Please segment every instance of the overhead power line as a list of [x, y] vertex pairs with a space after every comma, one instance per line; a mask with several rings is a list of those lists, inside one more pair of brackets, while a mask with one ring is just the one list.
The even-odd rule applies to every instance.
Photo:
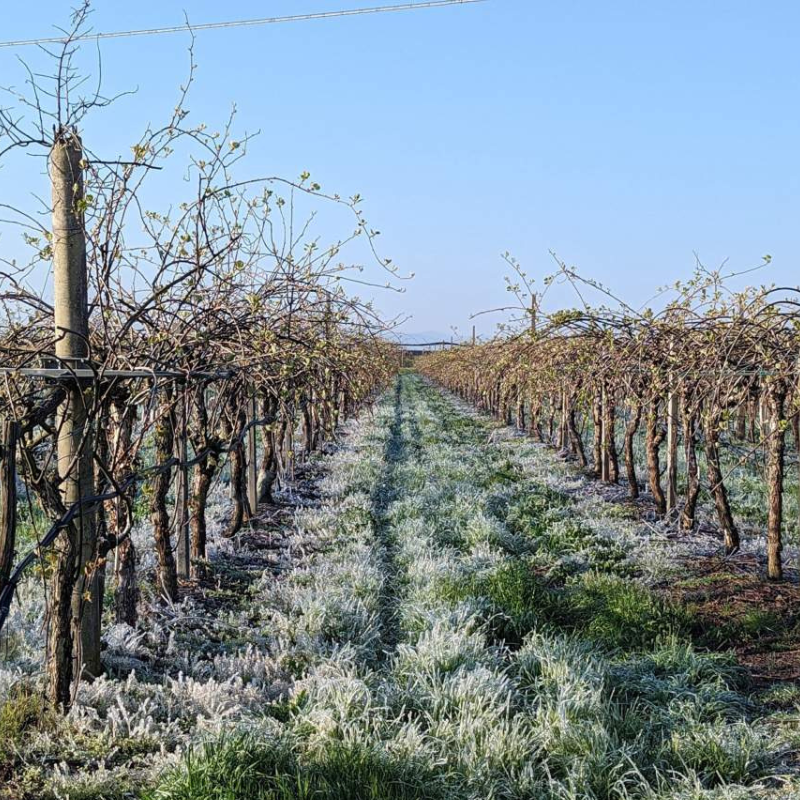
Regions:
[[[488, 0], [430, 0], [426, 2], [415, 2], [356, 9], [349, 9], [284, 16], [210, 23], [193, 24], [189, 23], [178, 26], [85, 34], [74, 37], [73, 41], [111, 39], [210, 30], [244, 27], [253, 27], [279, 23], [315, 20], [383, 13], [435, 8], [439, 7], [480, 3]], [[62, 44], [68, 41], [67, 37], [58, 36], [33, 39], [5, 41], [0, 42], [0, 48], [21, 47], [35, 45]]]

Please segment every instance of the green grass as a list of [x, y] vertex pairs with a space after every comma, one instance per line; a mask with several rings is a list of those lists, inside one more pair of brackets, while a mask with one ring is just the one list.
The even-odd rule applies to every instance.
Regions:
[[389, 756], [383, 749], [337, 742], [329, 743], [320, 754], [302, 754], [284, 741], [247, 735], [235, 735], [199, 746], [190, 752], [181, 768], [165, 776], [157, 788], [144, 796], [143, 800], [444, 800], [442, 773], [433, 773], [422, 765]]
[[585, 522], [574, 515], [573, 504], [567, 496], [542, 485], [526, 481], [518, 486], [510, 499], [496, 509], [495, 513], [502, 515], [503, 523], [514, 533], [526, 537], [531, 541], [539, 555], [539, 563], [550, 567], [555, 578], [565, 579], [581, 568], [569, 558], [579, 553], [586, 569], [609, 572], [614, 574], [629, 576], [632, 570], [628, 562], [627, 554], [619, 544], [608, 537], [595, 533]]
[[618, 576], [600, 573], [590, 573], [583, 576], [580, 581], [566, 596], [574, 629], [594, 641], [610, 649], [633, 651], [651, 646], [660, 640], [672, 636], [688, 638], [691, 627], [691, 618], [685, 610], [663, 599], [645, 587]]
[[546, 586], [536, 575], [529, 563], [523, 560], [507, 563], [488, 574], [454, 579], [448, 578], [443, 580], [437, 590], [440, 597], [454, 604], [468, 598], [479, 599], [485, 603], [484, 619], [494, 641], [501, 641], [510, 646], [518, 646], [526, 635], [550, 616], [557, 613], [559, 600], [554, 591]]
[[507, 563], [486, 575], [443, 581], [440, 595], [453, 603], [470, 597], [486, 601], [485, 619], [494, 639], [517, 647], [527, 634], [539, 627], [579, 634], [608, 650], [636, 651], [652, 646], [660, 640], [673, 636], [685, 639], [690, 637], [693, 620], [687, 611], [663, 599], [645, 587], [618, 576], [594, 572], [585, 574], [563, 586], [552, 586], [536, 574], [530, 561], [520, 559]]
[[33, 730], [54, 727], [58, 721], [58, 717], [51, 709], [42, 693], [31, 685], [20, 683], [12, 688], [6, 700], [0, 706], [0, 762], [14, 761], [16, 752], [20, 749], [25, 739]]

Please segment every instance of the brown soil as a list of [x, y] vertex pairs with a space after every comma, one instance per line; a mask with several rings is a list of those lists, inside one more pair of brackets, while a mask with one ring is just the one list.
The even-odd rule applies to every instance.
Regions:
[[771, 582], [766, 579], [762, 565], [751, 555], [736, 555], [730, 558], [704, 557], [683, 560], [680, 564], [684, 576], [658, 587], [666, 596], [690, 610], [697, 621], [696, 630], [699, 641], [710, 648], [732, 649], [741, 664], [748, 669], [755, 684], [762, 687], [777, 682], [800, 680], [800, 587], [795, 570], [787, 570], [787, 579], [781, 582]]

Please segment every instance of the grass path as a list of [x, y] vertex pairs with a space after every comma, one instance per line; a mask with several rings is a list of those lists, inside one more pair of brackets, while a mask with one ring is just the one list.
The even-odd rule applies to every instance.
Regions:
[[630, 523], [559, 489], [559, 464], [550, 454], [525, 439], [497, 436], [502, 432], [414, 374], [404, 373], [373, 410], [348, 426], [342, 446], [326, 459], [319, 506], [298, 510], [290, 544], [296, 561], [277, 576], [269, 570], [236, 606], [220, 609], [213, 647], [205, 634], [168, 638], [176, 677], [161, 682], [102, 680], [86, 686], [70, 721], [72, 736], [113, 748], [105, 772], [66, 773], [57, 787], [61, 797], [112, 800], [135, 797], [159, 800], [680, 800], [800, 797], [791, 755], [797, 748], [797, 707], [771, 716], [751, 698], [745, 675], [727, 655], [699, 653], [692, 644], [693, 620], [649, 591], [648, 584], [660, 563], [636, 537]]
[[272, 718], [196, 751], [188, 763], [163, 781], [154, 798], [384, 798], [741, 798], [794, 796], [786, 759], [788, 725], [767, 717], [748, 697], [745, 677], [727, 656], [696, 653], [691, 642], [691, 621], [647, 590], [635, 547], [584, 517], [569, 497], [541, 481], [529, 467], [547, 458], [524, 441], [510, 445], [490, 442], [492, 427], [413, 374], [404, 374], [351, 445], [348, 467], [340, 465], [327, 507], [310, 513], [304, 523], [325, 532], [323, 549], [279, 587], [265, 590], [266, 624], [278, 627], [281, 639], [277, 660], [293, 664], [294, 673], [288, 698], [272, 707]]

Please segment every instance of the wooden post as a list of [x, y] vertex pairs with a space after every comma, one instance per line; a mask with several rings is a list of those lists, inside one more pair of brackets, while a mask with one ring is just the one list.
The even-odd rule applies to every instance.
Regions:
[[[796, 400], [795, 401], [795, 412], [792, 417], [793, 436], [795, 446], [796, 454], [800, 459], [800, 410], [797, 409]], [[797, 534], [800, 535], [800, 462], [796, 464], [795, 484], [797, 507]], [[800, 372], [800, 356], [796, 361], [796, 371]], [[794, 387], [795, 397], [797, 397], [798, 387], [797, 379]]]
[[[49, 632], [48, 686], [52, 701], [65, 707], [70, 704], [72, 679], [83, 671], [91, 677], [100, 673], [100, 640], [101, 606], [99, 571], [91, 563], [96, 556], [96, 531], [93, 511], [84, 509], [57, 541], [58, 559], [53, 578]], [[88, 284], [84, 214], [83, 158], [81, 141], [74, 132], [60, 131], [49, 156], [52, 185], [52, 235], [54, 282], [54, 318], [56, 338], [56, 355], [62, 363], [78, 367], [89, 357]], [[94, 480], [91, 424], [87, 413], [91, 402], [91, 385], [88, 381], [70, 380], [67, 385], [67, 397], [58, 414], [57, 456], [63, 503], [68, 507], [94, 494]]]
[[606, 386], [604, 382], [601, 391], [601, 410], [600, 414], [601, 434], [601, 478], [604, 482], [608, 482], [610, 477], [609, 460], [609, 432], [607, 422], [608, 417], [607, 410], [608, 399]]
[[256, 517], [258, 504], [258, 474], [257, 451], [257, 429], [255, 422], [258, 417], [258, 413], [255, 393], [248, 401], [248, 422], [251, 426], [248, 430], [246, 467], [247, 471], [247, 493], [249, 508], [249, 518]]
[[15, 549], [16, 521], [16, 453], [19, 430], [18, 423], [12, 420], [0, 419], [0, 591], [6, 584], [12, 569]]
[[670, 390], [667, 401], [667, 444], [666, 489], [667, 515], [671, 514], [677, 506], [677, 477], [679, 409], [679, 399], [678, 394], [670, 379]]
[[767, 407], [767, 465], [768, 513], [767, 536], [768, 576], [770, 580], [781, 580], [783, 576], [782, 554], [783, 548], [782, 532], [783, 512], [783, 497], [785, 470], [785, 429], [782, 424], [785, 417], [785, 402], [787, 391], [783, 383], [776, 383], [770, 387], [769, 394], [766, 399]]
[[176, 484], [175, 488], [176, 498], [177, 539], [176, 568], [179, 577], [185, 579], [190, 577], [190, 495], [188, 459], [188, 387], [184, 387], [179, 420], [179, 427], [176, 438], [177, 451], [176, 455], [180, 463], [176, 473]]
[[[798, 534], [800, 531], [800, 463], [798, 463], [795, 468], [796, 469], [795, 480], [796, 499], [797, 505], [797, 517], [796, 521]], [[800, 454], [800, 412], [796, 412], [793, 417], [793, 427], [795, 448], [797, 453]]]

